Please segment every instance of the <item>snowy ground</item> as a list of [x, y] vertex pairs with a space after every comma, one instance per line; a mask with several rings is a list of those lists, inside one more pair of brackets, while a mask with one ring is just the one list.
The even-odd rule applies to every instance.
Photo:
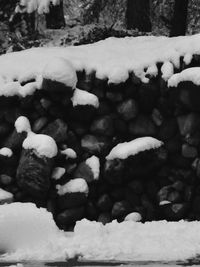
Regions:
[[104, 226], [100, 223], [84, 220], [77, 222], [74, 233], [64, 232], [58, 229], [53, 220], [51, 214], [44, 209], [38, 209], [34, 204], [28, 203], [14, 203], [0, 206], [0, 245], [1, 251], [7, 251], [7, 254], [2, 254], [1, 261], [14, 261], [18, 262], [25, 261], [63, 261], [79, 257], [79, 259], [89, 261], [93, 260], [98, 261], [131, 261], [129, 262], [145, 261], [149, 262], [154, 261], [158, 262], [162, 261], [172, 262], [196, 257], [200, 252], [200, 222], [167, 222], [165, 221], [145, 223], [145, 224], [128, 221], [121, 223], [114, 221]]

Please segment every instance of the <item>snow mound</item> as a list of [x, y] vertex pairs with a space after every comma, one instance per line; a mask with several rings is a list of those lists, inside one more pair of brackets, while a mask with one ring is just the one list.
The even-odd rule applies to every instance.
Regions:
[[66, 159], [71, 158], [72, 159], [76, 159], [77, 158], [77, 154], [76, 153], [73, 149], [69, 148], [66, 149], [61, 151], [61, 154], [66, 155]]
[[4, 147], [0, 149], [0, 155], [7, 157], [11, 157], [13, 154], [12, 150], [10, 148]]
[[[54, 5], [58, 5], [60, 2], [60, 0], [20, 0], [20, 5], [23, 6], [23, 12], [31, 13], [37, 10], [38, 13], [41, 14], [45, 13], [49, 13], [49, 7], [51, 2]], [[22, 11], [19, 7], [18, 5], [15, 10], [16, 13], [21, 13]]]
[[30, 132], [27, 137], [24, 141], [22, 145], [24, 149], [33, 149], [39, 157], [44, 156], [50, 158], [56, 157], [58, 150], [56, 143], [53, 138], [47, 135], [41, 134], [36, 134], [32, 132]]
[[135, 212], [128, 214], [125, 218], [124, 220], [127, 221], [139, 222], [143, 219], [142, 218], [141, 214], [137, 212]]
[[97, 97], [96, 95], [95, 97], [95, 95], [83, 90], [81, 90], [77, 88], [74, 93], [72, 98], [72, 102], [74, 107], [78, 105], [90, 105], [96, 107], [94, 108], [98, 108], [99, 106], [99, 101]]
[[95, 180], [98, 180], [100, 172], [100, 162], [98, 157], [94, 156], [93, 156], [89, 158], [84, 162], [90, 167], [91, 171], [92, 170], [94, 177]]
[[0, 205], [0, 248], [7, 251], [24, 250], [24, 254], [28, 248], [31, 249], [38, 249], [38, 245], [42, 250], [42, 247], [52, 242], [60, 236], [60, 232], [57, 227], [55, 223], [51, 214], [42, 208], [36, 208], [35, 204], [29, 203], [14, 203], [10, 204]]
[[119, 143], [121, 144], [116, 145], [106, 157], [107, 160], [112, 160], [117, 158], [120, 159], [125, 159], [129, 157], [129, 156], [133, 156], [139, 153], [144, 151], [158, 148], [162, 146], [163, 144], [164, 143], [152, 137], [142, 137], [133, 140], [129, 142]]
[[189, 81], [196, 85], [200, 86], [200, 67], [192, 67], [194, 68], [190, 68], [186, 69], [179, 73], [173, 75], [168, 81], [168, 87], [176, 87], [182, 82]]
[[[87, 73], [95, 72], [96, 77], [100, 79], [108, 79], [108, 83], [119, 83], [124, 82], [129, 78], [129, 74], [132, 72], [144, 82], [150, 81], [146, 76], [148, 73], [156, 75], [158, 72], [156, 63], [160, 62], [162, 63], [169, 62], [173, 65], [168, 64], [163, 67], [162, 74], [166, 80], [172, 73], [172, 65], [178, 69], [180, 65], [180, 58], [183, 57], [186, 64], [189, 64], [194, 54], [200, 54], [200, 49], [199, 45], [200, 39], [200, 34], [196, 35], [172, 38], [164, 37], [147, 36], [137, 37], [115, 38], [113, 37], [91, 44], [72, 47], [50, 47], [34, 48], [19, 52], [10, 53], [0, 56], [0, 95], [7, 95], [22, 94], [21, 90], [23, 91], [23, 95], [28, 94], [41, 87], [41, 78], [45, 67], [56, 58], [61, 58], [71, 63], [75, 71], [84, 71]], [[27, 83], [25, 86], [21, 86], [21, 82], [36, 79], [32, 84]], [[71, 73], [66, 73], [67, 76], [71, 77]]]
[[61, 186], [62, 185], [57, 185], [56, 187], [58, 191], [57, 190], [58, 195], [63, 195], [67, 193], [76, 193], [78, 192], [83, 193], [87, 195], [89, 191], [89, 189], [87, 184], [85, 180], [81, 178], [76, 178], [71, 180], [65, 184]]
[[15, 122], [15, 128], [18, 133], [27, 132], [28, 134], [31, 130], [30, 122], [29, 122], [28, 118], [24, 116], [20, 116], [20, 118], [19, 116]]
[[55, 180], [59, 180], [65, 173], [65, 168], [59, 167], [55, 167], [53, 170], [51, 178]]
[[43, 78], [53, 80], [51, 81], [56, 81], [64, 84], [68, 87], [75, 89], [77, 82], [77, 78], [76, 71], [68, 60], [61, 58], [55, 58], [49, 62], [44, 68], [44, 70], [42, 76]]

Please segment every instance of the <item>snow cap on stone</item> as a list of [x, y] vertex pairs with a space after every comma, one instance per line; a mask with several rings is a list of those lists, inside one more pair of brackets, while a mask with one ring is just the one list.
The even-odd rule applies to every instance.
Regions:
[[61, 154], [66, 155], [67, 160], [68, 158], [75, 159], [77, 158], [77, 154], [76, 153], [73, 149], [69, 148], [66, 149], [61, 151]]
[[168, 81], [168, 87], [176, 87], [180, 84], [178, 83], [189, 81], [198, 86], [200, 85], [200, 67], [192, 67], [194, 68], [190, 68], [186, 69], [179, 73], [174, 74]]
[[74, 92], [72, 99], [72, 102], [74, 107], [80, 105], [90, 105], [96, 108], [100, 107], [99, 106], [99, 101], [96, 95], [95, 95], [83, 90], [81, 90], [77, 88]]
[[90, 168], [92, 171], [94, 176], [94, 180], [98, 180], [100, 172], [100, 162], [98, 157], [94, 156], [93, 156], [89, 158], [84, 162], [90, 167]]
[[30, 132], [27, 137], [24, 141], [23, 144], [23, 148], [26, 149], [34, 150], [37, 155], [41, 157], [44, 156], [50, 158], [56, 157], [58, 150], [56, 143], [53, 138], [47, 135], [41, 134], [37, 134]]
[[74, 68], [71, 63], [67, 60], [62, 58], [56, 57], [55, 57], [48, 62], [44, 68], [42, 76], [44, 77], [42, 78], [53, 80], [51, 81], [56, 81], [64, 84], [68, 87], [75, 89], [77, 82], [77, 77], [76, 72]]
[[142, 219], [142, 217], [140, 213], [136, 212], [133, 212], [129, 214], [125, 217], [125, 219], [123, 220], [127, 221], [140, 222]]
[[142, 137], [133, 140], [129, 142], [120, 143], [114, 147], [106, 158], [108, 160], [112, 160], [117, 158], [120, 159], [125, 159], [129, 157], [129, 156], [133, 156], [139, 153], [144, 151], [158, 148], [162, 146], [163, 144], [164, 143], [152, 137]]
[[0, 155], [7, 157], [11, 157], [13, 154], [12, 150], [10, 148], [4, 147], [0, 149]]
[[87, 183], [84, 179], [80, 178], [76, 178], [71, 180], [65, 184], [61, 186], [62, 185], [57, 185], [56, 187], [58, 191], [57, 190], [58, 195], [63, 195], [67, 193], [76, 193], [78, 192], [83, 193], [87, 195], [89, 193], [89, 189]]
[[28, 118], [24, 116], [20, 116], [20, 118], [19, 116], [15, 122], [15, 128], [17, 132], [18, 133], [27, 132], [28, 134], [31, 130], [30, 122], [29, 122]]
[[59, 180], [65, 173], [65, 168], [59, 167], [55, 167], [53, 170], [51, 178], [55, 180]]

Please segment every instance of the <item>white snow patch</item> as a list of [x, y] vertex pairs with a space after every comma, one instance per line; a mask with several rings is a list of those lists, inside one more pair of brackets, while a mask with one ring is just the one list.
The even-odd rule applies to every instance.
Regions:
[[36, 134], [32, 132], [30, 132], [27, 137], [24, 141], [22, 145], [24, 149], [33, 149], [39, 157], [40, 156], [44, 156], [50, 158], [56, 157], [58, 150], [56, 143], [53, 138], [47, 135], [41, 134]]
[[177, 87], [181, 81], [182, 82], [189, 81], [196, 85], [200, 86], [200, 67], [192, 67], [194, 68], [190, 68], [186, 69], [179, 73], [173, 75], [168, 81], [168, 87]]
[[158, 73], [158, 69], [155, 63], [154, 65], [153, 65], [149, 67], [148, 68], [146, 72], [146, 75], [150, 75], [152, 77], [156, 77]]
[[125, 221], [140, 222], [142, 219], [142, 217], [140, 213], [136, 212], [133, 212], [129, 214], [125, 217], [124, 221]]
[[105, 225], [101, 223], [84, 220], [76, 223], [74, 234], [66, 233], [58, 229], [53, 220], [52, 214], [43, 209], [38, 209], [34, 204], [28, 203], [14, 203], [12, 204], [0, 206], [0, 233], [1, 247], [6, 247], [10, 252], [0, 259], [6, 261], [38, 260], [57, 261], [61, 261], [75, 256], [82, 255], [84, 259], [90, 260], [143, 261], [169, 261], [184, 260], [195, 257], [200, 254], [200, 223], [196, 221], [192, 222], [188, 222], [184, 221], [176, 222], [156, 221], [143, 223], [137, 222], [127, 221], [120, 223], [116, 221]]
[[9, 267], [24, 267], [24, 265], [20, 263], [18, 263], [14, 265], [9, 265]]
[[27, 132], [28, 134], [31, 130], [30, 122], [29, 122], [28, 118], [24, 116], [20, 116], [20, 118], [19, 116], [15, 122], [15, 128], [17, 132], [18, 133]]
[[48, 62], [47, 64], [44, 68], [43, 75], [42, 73], [43, 78], [48, 79], [59, 82], [64, 84], [68, 87], [75, 89], [77, 82], [77, 77], [76, 72], [72, 65], [68, 60], [61, 58], [55, 58]]
[[12, 150], [10, 148], [4, 147], [0, 149], [0, 155], [7, 157], [11, 157], [13, 154]]
[[56, 167], [55, 169], [54, 167], [51, 178], [55, 180], [59, 180], [65, 173], [65, 168], [60, 167]]
[[77, 158], [77, 154], [76, 153], [73, 149], [69, 148], [66, 149], [61, 151], [61, 154], [66, 155], [66, 159], [71, 158], [72, 159], [76, 159]]
[[74, 107], [78, 105], [90, 105], [96, 107], [94, 108], [98, 108], [99, 106], [99, 101], [97, 97], [96, 95], [95, 97], [95, 95], [83, 90], [81, 90], [77, 88], [74, 92], [72, 99], [72, 102]]
[[13, 198], [13, 194], [9, 192], [4, 190], [1, 188], [0, 189], [0, 202], [5, 200], [10, 199], [12, 200]]
[[87, 183], [84, 179], [80, 178], [76, 178], [71, 180], [65, 184], [61, 186], [62, 185], [57, 185], [56, 187], [58, 191], [57, 190], [58, 195], [63, 195], [67, 193], [74, 193], [78, 192], [83, 193], [87, 195], [89, 193], [89, 189]]
[[133, 156], [143, 151], [154, 149], [161, 147], [163, 144], [164, 143], [152, 137], [142, 137], [133, 140], [129, 142], [119, 143], [121, 144], [116, 145], [106, 157], [107, 160], [112, 160], [117, 158], [121, 159], [125, 159], [129, 157], [129, 156]]
[[160, 206], [162, 206], [166, 205], [171, 204], [171, 202], [167, 200], [164, 200], [160, 202], [159, 205]]
[[53, 61], [55, 57], [68, 60], [76, 71], [80, 71], [85, 70], [87, 74], [95, 71], [97, 79], [108, 79], [108, 83], [119, 83], [124, 82], [128, 79], [131, 72], [134, 72], [137, 77], [146, 82], [149, 80], [145, 76], [145, 69], [149, 69], [150, 74], [156, 71], [155, 65], [159, 62], [171, 62], [176, 69], [180, 66], [180, 57], [184, 57], [188, 63], [188, 55], [200, 54], [200, 34], [196, 35], [172, 38], [164, 37], [146, 36], [136, 37], [116, 38], [112, 37], [92, 44], [78, 46], [62, 47], [46, 47], [34, 48], [19, 52], [5, 54], [0, 57], [0, 95], [8, 95], [12, 90], [12, 95], [18, 94], [20, 85], [18, 81], [27, 80], [27, 77], [38, 79], [36, 78], [42, 75], [44, 68], [49, 62]]
[[94, 156], [93, 156], [89, 158], [84, 162], [90, 167], [91, 171], [92, 170], [94, 177], [95, 180], [98, 180], [99, 179], [100, 169], [100, 162], [98, 157]]
[[166, 82], [174, 73], [174, 67], [172, 63], [170, 62], [166, 62], [162, 65], [161, 69], [162, 77]]

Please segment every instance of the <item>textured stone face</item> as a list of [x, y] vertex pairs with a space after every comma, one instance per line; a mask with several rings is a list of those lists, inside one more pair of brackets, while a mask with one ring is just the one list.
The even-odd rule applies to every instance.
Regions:
[[24, 150], [22, 153], [17, 171], [17, 182], [20, 188], [32, 196], [39, 199], [45, 198], [49, 189], [50, 185], [50, 180], [53, 160], [45, 157], [39, 157], [34, 154], [33, 151], [29, 150]]

